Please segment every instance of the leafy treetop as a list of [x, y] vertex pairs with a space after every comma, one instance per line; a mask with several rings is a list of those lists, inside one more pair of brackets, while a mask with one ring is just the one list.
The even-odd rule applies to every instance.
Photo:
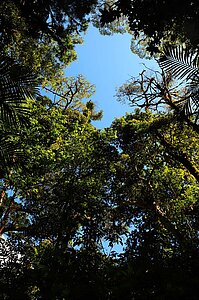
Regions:
[[60, 67], [68, 64], [76, 57], [74, 49], [74, 44], [81, 42], [80, 33], [87, 28], [88, 15], [91, 11], [92, 7], [96, 5], [97, 1], [93, 0], [80, 1], [78, 0], [63, 0], [63, 1], [41, 0], [34, 1], [10, 0], [6, 1], [2, 0], [0, 6], [0, 52], [8, 55], [25, 64], [44, 75], [53, 76]]
[[198, 35], [199, 21], [198, 19], [199, 5], [197, 0], [193, 1], [184, 1], [182, 6], [181, 0], [169, 1], [171, 0], [166, 1], [146, 0], [142, 1], [136, 0], [119, 0], [117, 1], [107, 1], [104, 7], [101, 11], [101, 21], [102, 25], [110, 23], [122, 16], [126, 16], [128, 20], [130, 29], [133, 33], [135, 39], [141, 37], [147, 40], [148, 46], [148, 50], [152, 53], [157, 52], [159, 46], [162, 41], [168, 41], [171, 43], [177, 40], [188, 43], [193, 48], [198, 48], [199, 42]]

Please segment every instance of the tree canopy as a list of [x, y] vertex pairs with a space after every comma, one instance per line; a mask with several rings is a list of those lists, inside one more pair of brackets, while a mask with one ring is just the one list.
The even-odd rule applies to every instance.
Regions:
[[148, 50], [152, 53], [157, 52], [161, 42], [163, 41], [167, 41], [171, 43], [177, 40], [180, 42], [185, 42], [194, 49], [198, 49], [199, 42], [198, 37], [198, 30], [199, 26], [198, 22], [198, 12], [199, 10], [198, 1], [184, 1], [182, 6], [181, 0], [169, 1], [158, 1], [152, 0], [148, 1], [130, 0], [117, 0], [115, 1], [106, 1], [104, 7], [101, 11], [101, 21], [102, 25], [110, 23], [116, 19], [120, 18], [122, 14], [127, 17], [131, 31], [133, 32], [135, 40], [144, 34], [145, 38], [148, 38]]
[[53, 77], [60, 68], [67, 65], [77, 57], [74, 49], [74, 45], [82, 42], [80, 35], [81, 32], [86, 30], [88, 23], [88, 16], [92, 9], [96, 4], [97, 0], [81, 1], [77, 0], [51, 1], [36, 0], [38, 1], [7, 0], [1, 1], [0, 8], [0, 53], [6, 54], [12, 57], [36, 71], [43, 76]]
[[[180, 1], [73, 1], [9, 1], [0, 3], [1, 18], [0, 50], [1, 54], [0, 95], [0, 131], [1, 139], [0, 156], [1, 160], [0, 181], [0, 299], [61, 299], [137, 300], [150, 299], [198, 299], [199, 278], [198, 273], [199, 262], [198, 241], [199, 219], [199, 183], [198, 64], [197, 39], [198, 27], [190, 34], [189, 29], [197, 25], [198, 2], [194, 1], [180, 5]], [[118, 101], [127, 101], [134, 111], [114, 120], [109, 128], [97, 129], [94, 121], [102, 118], [102, 111], [97, 111], [92, 98], [96, 88], [81, 75], [66, 78], [62, 68], [75, 58], [74, 45], [79, 42], [80, 32], [86, 28], [91, 15], [98, 27], [110, 23], [109, 30], [118, 31], [116, 20], [126, 27], [128, 18], [130, 30], [138, 40], [144, 35], [150, 52], [161, 51], [159, 62], [163, 72], [143, 70], [137, 78], [131, 78], [118, 89], [117, 95]], [[185, 41], [192, 49], [182, 46], [174, 46]]]

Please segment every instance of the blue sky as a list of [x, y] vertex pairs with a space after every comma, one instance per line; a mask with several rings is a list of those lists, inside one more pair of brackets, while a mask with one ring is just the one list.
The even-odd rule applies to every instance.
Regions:
[[141, 60], [138, 56], [133, 54], [130, 49], [131, 37], [129, 34], [115, 34], [111, 36], [102, 36], [97, 29], [91, 26], [88, 30], [84, 37], [84, 44], [76, 46], [78, 58], [75, 62], [72, 63], [70, 67], [66, 69], [66, 75], [69, 76], [81, 74], [85, 76], [90, 82], [96, 86], [96, 92], [92, 99], [96, 104], [98, 110], [103, 110], [104, 116], [102, 120], [95, 122], [95, 126], [101, 128], [110, 126], [111, 122], [117, 117], [123, 116], [127, 112], [131, 112], [132, 108], [127, 105], [117, 102], [114, 96], [116, 93], [116, 88], [120, 86], [132, 76], [136, 76], [144, 69], [143, 62], [150, 68], [158, 69], [157, 68], [155, 61], [150, 60]]

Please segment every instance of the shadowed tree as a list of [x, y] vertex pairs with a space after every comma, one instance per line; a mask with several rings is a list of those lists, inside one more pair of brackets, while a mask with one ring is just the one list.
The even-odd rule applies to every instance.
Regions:
[[104, 7], [101, 11], [101, 20], [102, 26], [108, 24], [124, 15], [128, 19], [130, 30], [134, 35], [134, 39], [142, 39], [146, 40], [147, 48], [152, 54], [159, 51], [158, 48], [162, 42], [174, 43], [177, 41], [185, 42], [195, 49], [197, 49], [199, 44], [198, 33], [199, 24], [198, 17], [199, 6], [197, 0], [193, 1], [184, 1], [182, 6], [181, 0], [169, 1], [171, 0], [165, 1], [162, 0], [158, 1], [152, 0], [150, 1], [146, 0], [142, 1], [136, 0], [118, 0], [114, 1], [106, 1]]

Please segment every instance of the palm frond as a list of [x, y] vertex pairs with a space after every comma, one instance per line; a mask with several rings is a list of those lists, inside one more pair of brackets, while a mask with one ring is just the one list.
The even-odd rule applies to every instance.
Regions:
[[194, 78], [194, 77], [199, 75], [199, 57], [197, 53], [189, 49], [185, 48], [178, 46], [180, 47], [170, 47], [164, 48], [164, 54], [160, 57], [159, 62], [160, 67], [167, 73], [171, 73], [172, 77], [179, 79], [184, 79], [188, 80]]
[[16, 127], [16, 126], [24, 124], [28, 118], [29, 110], [27, 104], [27, 98], [34, 98], [38, 93], [38, 85], [39, 83], [35, 75], [32, 74], [30, 70], [12, 61], [10, 58], [0, 57], [0, 121], [6, 126]]
[[1, 140], [0, 147], [0, 176], [5, 173], [7, 169], [11, 169], [19, 167], [20, 163], [25, 161], [26, 160], [26, 156], [23, 149], [22, 145], [23, 141], [21, 138], [21, 133], [19, 132], [15, 132], [11, 131], [5, 132], [4, 130], [0, 130], [0, 142]]
[[197, 122], [199, 118], [199, 54], [189, 49], [185, 48], [179, 46], [175, 48], [169, 47], [164, 49], [164, 54], [160, 57], [159, 64], [163, 71], [170, 74], [173, 77], [181, 80], [185, 80], [185, 86], [186, 94], [183, 98], [176, 102], [179, 106], [182, 112], [191, 117]]
[[15, 155], [16, 157], [17, 151], [16, 146], [10, 138], [10, 135], [8, 134], [3, 133], [5, 132], [0, 131], [0, 141], [1, 139], [0, 148], [0, 156], [1, 168], [7, 166], [12, 166], [14, 161]]

